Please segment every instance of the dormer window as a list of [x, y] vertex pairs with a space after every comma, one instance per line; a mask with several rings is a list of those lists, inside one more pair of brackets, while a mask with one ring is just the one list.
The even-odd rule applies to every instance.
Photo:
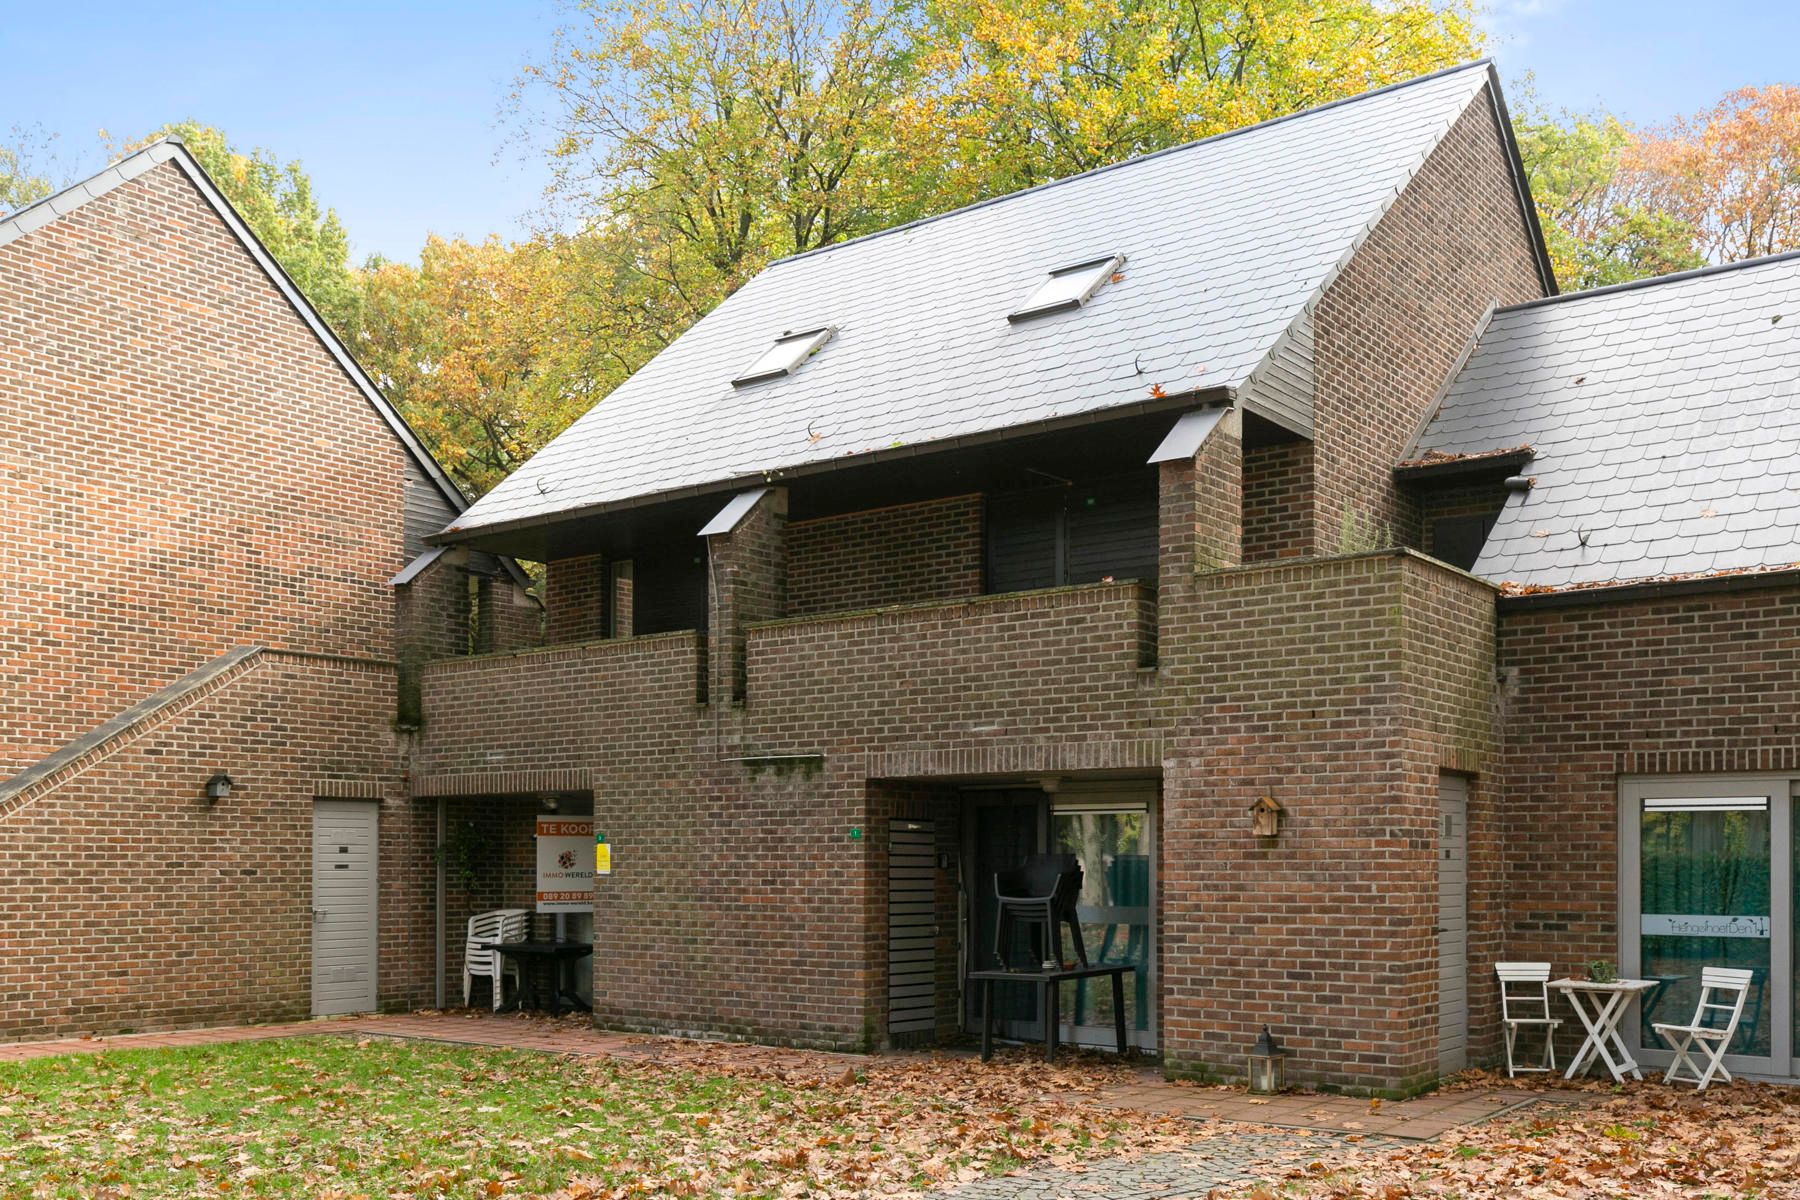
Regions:
[[826, 344], [834, 334], [836, 328], [828, 326], [798, 332], [784, 333], [743, 372], [733, 380], [733, 384], [740, 387], [789, 375]]
[[1009, 314], [1009, 321], [1016, 323], [1043, 315], [1085, 305], [1125, 262], [1124, 254], [1115, 254], [1052, 270], [1040, 283], [1021, 307]]

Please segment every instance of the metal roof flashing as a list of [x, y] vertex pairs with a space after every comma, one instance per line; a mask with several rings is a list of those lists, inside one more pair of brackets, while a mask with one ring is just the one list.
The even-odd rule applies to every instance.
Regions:
[[1150, 465], [1192, 459], [1205, 441], [1226, 415], [1233, 410], [1227, 407], [1211, 407], [1183, 414], [1146, 461]]
[[698, 532], [698, 536], [706, 537], [724, 535], [734, 532], [755, 506], [771, 489], [766, 486], [738, 493], [704, 526]]

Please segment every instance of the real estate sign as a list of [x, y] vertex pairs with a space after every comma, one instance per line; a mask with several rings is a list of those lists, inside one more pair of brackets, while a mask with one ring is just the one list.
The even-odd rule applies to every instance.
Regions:
[[571, 819], [552, 816], [538, 816], [536, 828], [536, 909], [540, 912], [587, 912], [592, 910], [595, 870], [590, 848], [594, 839], [592, 818]]

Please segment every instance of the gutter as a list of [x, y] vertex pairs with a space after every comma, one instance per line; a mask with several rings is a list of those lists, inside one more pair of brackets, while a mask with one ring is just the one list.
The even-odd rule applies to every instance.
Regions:
[[1236, 385], [1220, 385], [1124, 405], [1109, 406], [1060, 417], [953, 437], [816, 460], [653, 493], [540, 514], [497, 521], [464, 528], [455, 523], [423, 539], [430, 546], [469, 544], [496, 536], [566, 524], [614, 513], [821, 475], [853, 467], [951, 451], [1167, 411], [1185, 410], [1199, 404], [1234, 403], [1237, 395]]
[[1416, 484], [1432, 484], [1482, 476], [1511, 475], [1528, 465], [1535, 458], [1535, 451], [1529, 448], [1521, 448], [1516, 450], [1443, 459], [1439, 461], [1402, 463], [1393, 468], [1393, 478], [1397, 483]]
[[1601, 587], [1575, 588], [1519, 595], [1500, 594], [1497, 607], [1501, 613], [1569, 609], [1658, 600], [1675, 600], [1706, 595], [1800, 588], [1800, 566], [1770, 571], [1755, 571]]

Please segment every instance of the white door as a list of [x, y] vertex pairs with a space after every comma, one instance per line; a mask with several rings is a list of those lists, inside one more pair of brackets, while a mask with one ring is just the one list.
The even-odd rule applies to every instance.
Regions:
[[312, 956], [312, 1014], [329, 1015], [370, 1011], [376, 1007], [378, 803], [367, 801], [315, 800], [313, 817]]
[[1438, 916], [1436, 929], [1439, 975], [1439, 1025], [1438, 1064], [1440, 1073], [1453, 1073], [1467, 1067], [1468, 1009], [1467, 921], [1467, 782], [1459, 776], [1440, 776], [1441, 831], [1438, 858], [1439, 883]]

